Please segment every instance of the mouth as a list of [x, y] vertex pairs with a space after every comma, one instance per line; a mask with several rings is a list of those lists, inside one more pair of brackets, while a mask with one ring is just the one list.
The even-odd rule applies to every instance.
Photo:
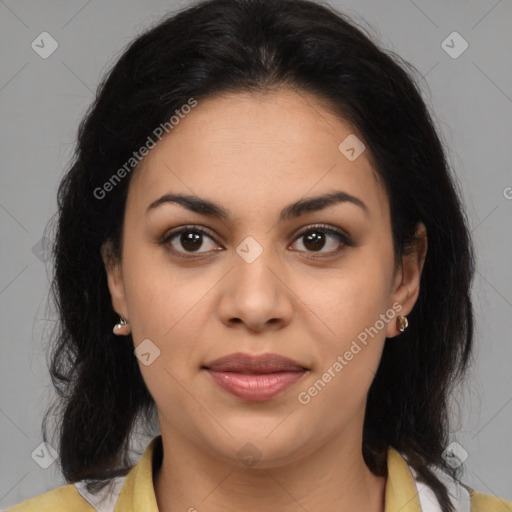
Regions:
[[220, 358], [208, 363], [202, 367], [211, 377], [214, 383], [218, 385], [221, 389], [243, 400], [252, 401], [265, 401], [285, 392], [304, 376], [308, 369], [291, 359], [275, 354], [266, 354], [259, 356], [253, 356], [241, 353], [237, 353]]

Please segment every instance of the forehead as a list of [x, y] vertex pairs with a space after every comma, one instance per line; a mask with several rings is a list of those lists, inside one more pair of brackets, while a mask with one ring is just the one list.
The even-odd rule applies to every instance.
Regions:
[[155, 200], [158, 194], [174, 192], [191, 193], [223, 203], [229, 211], [229, 203], [242, 203], [253, 211], [261, 213], [284, 202], [336, 189], [365, 199], [376, 215], [385, 215], [387, 211], [387, 199], [365, 150], [354, 160], [350, 160], [342, 151], [347, 144], [343, 141], [363, 143], [362, 138], [349, 124], [331, 112], [316, 96], [287, 89], [270, 93], [236, 93], [224, 94], [198, 101], [197, 106], [181, 118], [179, 122], [146, 156], [132, 178], [131, 195], [146, 204]]

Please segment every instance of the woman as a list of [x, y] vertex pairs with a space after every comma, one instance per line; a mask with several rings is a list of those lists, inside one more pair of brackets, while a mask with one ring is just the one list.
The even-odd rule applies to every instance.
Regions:
[[[85, 511], [364, 510], [368, 512], [456, 511], [511, 511], [512, 503], [471, 489], [458, 480], [460, 446], [449, 442], [447, 405], [453, 384], [462, 377], [472, 357], [473, 321], [470, 289], [474, 268], [472, 245], [464, 212], [433, 123], [405, 63], [381, 50], [343, 15], [328, 7], [304, 0], [212, 0], [195, 5], [168, 18], [135, 40], [111, 70], [80, 129], [75, 163], [60, 185], [54, 290], [62, 323], [52, 359], [52, 378], [60, 394], [59, 461], [68, 484], [21, 503], [11, 511]], [[151, 432], [159, 430], [136, 465], [129, 458], [129, 445], [136, 423]]]

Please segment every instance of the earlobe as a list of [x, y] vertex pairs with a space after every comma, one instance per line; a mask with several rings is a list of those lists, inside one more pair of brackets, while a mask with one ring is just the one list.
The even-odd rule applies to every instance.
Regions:
[[[427, 234], [425, 225], [420, 221], [416, 226], [415, 237], [411, 243], [410, 248], [402, 257], [402, 263], [395, 276], [395, 287], [392, 297], [392, 303], [401, 305], [400, 313], [401, 317], [406, 317], [414, 307], [420, 292], [420, 283], [427, 252]], [[396, 323], [390, 322], [388, 325], [386, 336], [390, 338], [399, 335], [406, 327], [407, 319], [400, 318]]]

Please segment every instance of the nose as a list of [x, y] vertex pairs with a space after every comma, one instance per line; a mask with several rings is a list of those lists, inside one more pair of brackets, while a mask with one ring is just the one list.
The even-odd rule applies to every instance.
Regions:
[[234, 266], [221, 284], [221, 291], [222, 295], [219, 304], [218, 313], [223, 323], [230, 327], [243, 326], [252, 331], [259, 331], [279, 329], [290, 323], [293, 312], [293, 293], [286, 281], [286, 274], [275, 259], [269, 258], [271, 250], [264, 250], [253, 262], [237, 255], [234, 258]]

